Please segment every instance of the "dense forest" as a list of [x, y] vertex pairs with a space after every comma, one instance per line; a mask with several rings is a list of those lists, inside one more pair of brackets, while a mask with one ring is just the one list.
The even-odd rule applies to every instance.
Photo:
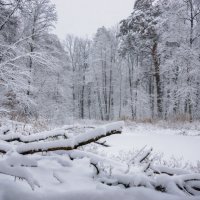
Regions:
[[176, 120], [186, 120], [191, 121], [200, 119], [200, 0], [161, 0], [157, 1], [149, 0], [136, 0], [132, 13], [127, 13], [127, 18], [121, 20], [118, 25], [112, 28], [100, 27], [92, 39], [81, 38], [71, 35], [67, 35], [65, 41], [60, 41], [52, 31], [57, 21], [56, 9], [50, 0], [0, 0], [0, 115], [17, 120], [46, 120], [50, 123], [64, 124], [69, 118], [80, 119], [99, 119], [103, 120], [128, 119], [149, 121], [157, 119]]

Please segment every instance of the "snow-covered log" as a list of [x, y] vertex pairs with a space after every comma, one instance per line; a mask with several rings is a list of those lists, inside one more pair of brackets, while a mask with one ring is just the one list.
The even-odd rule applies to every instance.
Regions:
[[186, 194], [184, 193], [191, 195], [200, 195], [200, 174], [192, 174], [178, 175], [170, 176], [166, 174], [162, 174], [156, 177], [155, 188], [156, 189], [160, 191], [172, 194], [181, 195]]
[[186, 170], [177, 168], [172, 168], [164, 166], [155, 165], [151, 165], [150, 167], [154, 172], [156, 174], [166, 174], [171, 176], [175, 175], [179, 175], [188, 174], [191, 173]]
[[1, 161], [0, 164], [0, 173], [3, 174], [19, 178], [20, 179], [24, 180], [29, 184], [33, 191], [35, 187], [35, 186], [40, 187], [39, 183], [34, 178], [30, 172], [26, 169], [19, 166], [13, 166], [15, 167], [8, 165], [10, 164], [5, 161]]
[[0, 135], [0, 140], [6, 141], [7, 142], [11, 142], [16, 141], [26, 143], [35, 142], [44, 140], [57, 137], [62, 136], [66, 137], [66, 133], [64, 129], [59, 129], [61, 130], [46, 131], [26, 136], [19, 133], [11, 133], [4, 135]]
[[46, 142], [42, 141], [29, 143], [25, 144], [21, 144], [16, 147], [16, 151], [21, 154], [31, 154], [39, 152], [48, 151], [68, 150], [71, 150], [79, 148], [78, 147], [86, 145], [90, 143], [95, 142], [102, 138], [112, 135], [117, 134], [121, 134], [123, 126], [123, 122], [120, 122], [116, 123], [112, 123], [102, 127], [98, 128], [95, 129], [83, 134], [80, 134], [74, 137], [69, 139], [52, 141]]
[[19, 141], [17, 142], [27, 143], [34, 142], [51, 139], [56, 138], [60, 136], [63, 136], [64, 138], [68, 138], [67, 137], [68, 130], [79, 129], [88, 128], [93, 129], [96, 127], [90, 126], [72, 125], [66, 125], [61, 128], [52, 130], [50, 131], [45, 131], [28, 135], [22, 135], [24, 134], [14, 132], [9, 129], [4, 128], [4, 129], [0, 131], [0, 140], [6, 141], [8, 142]]
[[[95, 129], [78, 135], [71, 138], [64, 138], [59, 140], [59, 139], [51, 141], [46, 141], [44, 140], [51, 137], [60, 136], [65, 136], [65, 130], [61, 129], [62, 130], [57, 130], [35, 134], [28, 136], [17, 135], [11, 134], [5, 135], [1, 135], [1, 139], [5, 141], [1, 141], [0, 146], [0, 151], [1, 153], [5, 153], [11, 150], [12, 150], [24, 155], [27, 154], [31, 154], [39, 152], [48, 151], [67, 150], [71, 150], [76, 149], [81, 146], [86, 145], [90, 143], [95, 142], [102, 138], [115, 134], [121, 134], [124, 123], [122, 122], [115, 122]], [[16, 145], [12, 145], [7, 141], [13, 141], [16, 140], [20, 141], [20, 143]]]
[[0, 153], [4, 153], [3, 154], [13, 149], [13, 147], [10, 143], [3, 141], [0, 140]]
[[[93, 130], [86, 133], [80, 134], [71, 138], [63, 137], [62, 140], [58, 140], [48, 141], [44, 140], [54, 137], [61, 136], [66, 136], [66, 128], [59, 129], [26, 136], [20, 134], [8, 133], [0, 135], [0, 152], [5, 154], [2, 161], [0, 161], [0, 173], [20, 178], [27, 181], [33, 190], [35, 185], [39, 187], [38, 183], [32, 176], [27, 169], [27, 167], [37, 167], [37, 163], [36, 160], [33, 160], [28, 157], [24, 156], [24, 154], [32, 154], [38, 152], [48, 151], [67, 150], [71, 150], [90, 143], [95, 142], [102, 138], [115, 134], [121, 134], [123, 126], [123, 122], [119, 122], [117, 123], [113, 123]], [[57, 158], [53, 159], [62, 164], [62, 166], [70, 166], [69, 162], [65, 160]], [[54, 173], [54, 177], [58, 180], [58, 176]], [[17, 143], [13, 143], [14, 141], [18, 141]], [[73, 127], [66, 127], [69, 128]]]
[[89, 158], [91, 163], [92, 164], [97, 165], [101, 163], [107, 164], [108, 165], [114, 168], [120, 169], [119, 170], [123, 173], [125, 173], [127, 166], [126, 164], [122, 163], [120, 163], [111, 159], [97, 155], [93, 153], [79, 150], [73, 150], [71, 151], [67, 151], [67, 153], [71, 159], [76, 159]]

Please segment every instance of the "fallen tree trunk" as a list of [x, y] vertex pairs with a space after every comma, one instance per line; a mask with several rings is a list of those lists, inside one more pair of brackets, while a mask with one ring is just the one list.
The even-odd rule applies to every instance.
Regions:
[[[77, 148], [97, 141], [102, 138], [112, 135], [117, 134], [121, 134], [121, 131], [117, 130], [112, 130], [114, 131], [109, 131], [104, 134], [104, 133], [97, 136], [96, 137], [92, 136], [86, 139], [83, 137], [81, 135], [71, 139], [62, 140], [47, 142], [37, 142], [25, 144], [18, 145], [16, 149], [18, 153], [25, 155], [30, 154], [47, 151], [52, 151], [65, 150], [65, 151], [77, 149]], [[84, 134], [84, 136], [89, 136], [86, 134]]]
[[[3, 142], [2, 149], [0, 145], [0, 151], [1, 153], [5, 153], [11, 150], [13, 150], [23, 155], [31, 154], [41, 152], [48, 151], [53, 151], [64, 150], [66, 151], [76, 149], [79, 147], [86, 145], [90, 143], [95, 142], [102, 138], [116, 134], [121, 134], [124, 123], [122, 122], [118, 122], [116, 123], [112, 123], [102, 127], [98, 128], [95, 129], [83, 134], [80, 134], [74, 137], [67, 139], [58, 140], [50, 141], [39, 141], [44, 138], [49, 138], [49, 136], [54, 136], [54, 137], [58, 136], [63, 135], [61, 131], [55, 132], [56, 131], [49, 132], [45, 132], [45, 136], [40, 135], [26, 136], [25, 135], [26, 141], [25, 139], [26, 143], [22, 143], [22, 142], [16, 145], [13, 145], [8, 142], [2, 141]], [[32, 142], [34, 140], [37, 142]], [[14, 138], [17, 139], [17, 137]]]
[[69, 130], [72, 130], [78, 128], [87, 128], [94, 129], [95, 127], [88, 126], [72, 125], [68, 125], [61, 128], [49, 131], [45, 131], [37, 133], [36, 133], [29, 135], [24, 135], [19, 133], [11, 132], [9, 131], [11, 130], [2, 131], [4, 132], [0, 133], [0, 140], [2, 140], [8, 142], [15, 142], [15, 141], [23, 143], [28, 143], [42, 141], [50, 139], [55, 139], [60, 136], [63, 136], [66, 140], [67, 136], [67, 133], [65, 133]]

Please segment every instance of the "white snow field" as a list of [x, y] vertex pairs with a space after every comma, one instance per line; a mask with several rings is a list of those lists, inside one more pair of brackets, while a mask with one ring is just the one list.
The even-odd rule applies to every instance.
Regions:
[[146, 145], [148, 147], [152, 147], [154, 152], [158, 152], [163, 154], [163, 159], [168, 159], [174, 157], [177, 159], [181, 159], [185, 162], [190, 161], [188, 162], [195, 163], [200, 160], [200, 130], [188, 130], [174, 129], [164, 128], [149, 124], [135, 124], [131, 126], [126, 126], [123, 130], [123, 134], [119, 135], [114, 135], [106, 139], [107, 143], [112, 147], [105, 148], [101, 150], [107, 154], [111, 154], [117, 155], [121, 151], [127, 152], [136, 149], [140, 149]]
[[[169, 179], [166, 182], [163, 175], [159, 181], [169, 185], [169, 194], [158, 192], [152, 189], [148, 189], [144, 187], [137, 187], [125, 188], [121, 185], [115, 186], [109, 186], [100, 182], [96, 176], [96, 169], [90, 164], [91, 158], [94, 162], [110, 162], [110, 166], [116, 166], [118, 169], [111, 175], [117, 177], [124, 181], [131, 181], [137, 185], [141, 183], [147, 184], [148, 178], [144, 176], [141, 172], [130, 172], [130, 176], [121, 176], [118, 174], [126, 164], [122, 162], [110, 161], [109, 157], [113, 156], [113, 159], [123, 151], [125, 153], [135, 149], [139, 149], [147, 145], [147, 147], [153, 147], [154, 151], [164, 153], [164, 157], [167, 159], [173, 155], [178, 157], [182, 156], [184, 160], [194, 162], [199, 161], [200, 143], [200, 136], [186, 136], [182, 134], [182, 130], [161, 128], [157, 126], [145, 124], [135, 124], [131, 125], [126, 125], [121, 135], [113, 135], [106, 138], [107, 143], [112, 146], [105, 148], [99, 145], [95, 145], [99, 152], [107, 155], [104, 157], [94, 156], [86, 159], [83, 150], [68, 151], [68, 155], [63, 150], [56, 153], [40, 153], [24, 156], [20, 155], [16, 152], [9, 152], [1, 158], [0, 163], [0, 192], [0, 200], [77, 200], [155, 200], [199, 200], [200, 196], [194, 197], [175, 190]], [[86, 134], [87, 137], [90, 137], [92, 133], [99, 135], [106, 130], [101, 128], [95, 131], [91, 131]], [[73, 141], [73, 146], [78, 140], [81, 141], [85, 136], [76, 136], [77, 141]], [[190, 135], [199, 135], [198, 130], [190, 131]], [[14, 177], [19, 175], [27, 181]], [[79, 159], [70, 160], [73, 156], [81, 158]], [[107, 130], [116, 126], [105, 126]], [[13, 149], [18, 150], [15, 145], [19, 143], [14, 143]], [[30, 138], [35, 141], [35, 137], [31, 136]], [[45, 136], [51, 134], [44, 132]], [[23, 141], [24, 137], [18, 137]], [[92, 146], [87, 147], [92, 149]], [[53, 136], [55, 131], [52, 132]], [[43, 138], [41, 135], [39, 138]], [[183, 178], [187, 176], [186, 174]]]

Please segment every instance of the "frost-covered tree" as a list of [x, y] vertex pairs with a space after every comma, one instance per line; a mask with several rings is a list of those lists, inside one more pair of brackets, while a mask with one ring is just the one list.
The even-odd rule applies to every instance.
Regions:
[[29, 77], [29, 75], [26, 70], [23, 64], [24, 59], [30, 56], [26, 51], [23, 45], [25, 39], [20, 38], [21, 25], [21, 21], [19, 19], [22, 5], [27, 1], [13, 0], [10, 1], [0, 1], [0, 8], [1, 12], [0, 19], [0, 46], [1, 50], [0, 57], [0, 66], [1, 76], [0, 74], [1, 83], [0, 87], [1, 93], [1, 103], [0, 101], [1, 109], [1, 114], [8, 114], [15, 116], [17, 112], [18, 114], [23, 113], [25, 108], [31, 103], [29, 98], [24, 97], [23, 94], [24, 91], [27, 90], [27, 85], [26, 83]]
[[[132, 118], [136, 118], [136, 110], [137, 104], [133, 102], [137, 100], [137, 88], [140, 81], [139, 76], [135, 74], [137, 74], [140, 69], [145, 73], [145, 80], [149, 87], [150, 88], [146, 88], [146, 91], [149, 90], [150, 98], [150, 107], [152, 111], [152, 116], [162, 117], [162, 86], [160, 70], [160, 60], [158, 50], [159, 35], [156, 27], [157, 23], [157, 19], [160, 14], [160, 10], [158, 6], [153, 4], [153, 0], [139, 0], [135, 2], [134, 10], [130, 17], [129, 16], [126, 20], [122, 20], [120, 28], [120, 37], [122, 38], [122, 42], [121, 49], [122, 55], [126, 56], [130, 64], [129, 71], [129, 84], [130, 90], [131, 108]], [[136, 75], [134, 79], [134, 74]], [[140, 67], [138, 68], [138, 64]], [[145, 91], [145, 89], [142, 90]]]
[[98, 29], [93, 39], [85, 39], [70, 35], [67, 36], [63, 45], [51, 31], [56, 21], [56, 15], [55, 6], [48, 0], [0, 0], [0, 8], [1, 12], [0, 19], [0, 71], [1, 113], [20, 118], [46, 118], [52, 123], [63, 123], [69, 117], [85, 119], [85, 118], [94, 119], [110, 120], [118, 118], [130, 118], [136, 120], [169, 119], [195, 120], [200, 118], [200, 107], [199, 58], [200, 4], [198, 0], [182, 0], [178, 1], [172, 0], [136, 0], [132, 13], [128, 18], [121, 21], [118, 28], [110, 29], [103, 27]]
[[95, 106], [97, 106], [99, 110], [98, 112], [102, 120], [106, 120], [113, 119], [114, 115], [114, 101], [115, 81], [115, 77], [117, 58], [117, 45], [116, 37], [115, 33], [110, 30], [108, 30], [104, 27], [98, 29], [96, 34], [94, 38], [92, 50], [91, 61], [92, 59], [92, 68], [94, 76], [94, 80], [96, 93], [96, 101], [99, 103]]
[[177, 116], [187, 118], [191, 121], [193, 117], [194, 118], [199, 117], [199, 111], [198, 106], [199, 98], [198, 96], [199, 86], [198, 82], [199, 78], [198, 74], [199, 58], [199, 32], [198, 34], [199, 26], [198, 19], [200, 14], [199, 11], [199, 1], [160, 1], [163, 11], [162, 18], [160, 21], [160, 31], [162, 38], [160, 43], [162, 59], [161, 59], [165, 85], [164, 93], [165, 105], [164, 104], [165, 113], [168, 117]]
[[[42, 65], [44, 65], [42, 67], [49, 65], [47, 57], [45, 59], [45, 53], [46, 53], [42, 47], [43, 37], [45, 37], [48, 33], [49, 29], [53, 27], [55, 20], [56, 22], [56, 17], [55, 6], [51, 4], [49, 0], [31, 0], [33, 1], [29, 1], [25, 4], [23, 8], [24, 24], [24, 31], [23, 31], [25, 36], [30, 36], [29, 40], [27, 42], [27, 49], [30, 53], [34, 53], [36, 54], [36, 58], [34, 60], [31, 56], [27, 62], [27, 67], [28, 67], [31, 78], [28, 82], [30, 89], [27, 90], [27, 95], [30, 95], [31, 91], [31, 85], [32, 87], [31, 80], [34, 73], [35, 67], [35, 66]], [[40, 59], [38, 61], [38, 58], [42, 58]]]
[[[0, 56], [1, 84], [0, 88], [1, 92], [1, 99], [0, 103], [1, 107], [1, 114], [7, 114], [12, 117], [18, 119], [36, 117], [40, 116], [49, 119], [57, 118], [56, 115], [60, 115], [58, 110], [64, 107], [67, 108], [67, 93], [68, 87], [64, 87], [68, 79], [66, 75], [68, 60], [67, 62], [64, 50], [58, 38], [50, 33], [56, 19], [55, 6], [50, 1], [44, 0], [36, 0], [32, 1], [26, 0], [12, 0], [8, 1], [1, 1], [0, 4], [1, 13], [0, 20], [0, 42], [1, 54]], [[51, 109], [47, 111], [43, 105], [45, 101]]]
[[[138, 77], [142, 78], [143, 87], [141, 89], [145, 95], [146, 102], [142, 102], [143, 106], [146, 105], [147, 117], [152, 118], [163, 118], [168, 119], [172, 118], [187, 119], [191, 121], [194, 118], [199, 118], [199, 72], [198, 65], [199, 67], [199, 1], [161, 1], [139, 0], [135, 2], [134, 10], [131, 16], [121, 22], [120, 31], [119, 35], [121, 39], [120, 48], [121, 55], [130, 63], [128, 68], [130, 95], [130, 110], [132, 118], [138, 118], [137, 113], [141, 111], [141, 108], [137, 110], [139, 106], [135, 103], [138, 97], [136, 88], [138, 88]], [[137, 69], [138, 63], [140, 67]]]
[[72, 106], [71, 111], [71, 116], [75, 118], [84, 118], [85, 112], [85, 99], [86, 75], [86, 71], [88, 67], [88, 62], [89, 46], [89, 41], [82, 39], [79, 38], [72, 35], [67, 35], [64, 44], [65, 49], [69, 62], [70, 83], [71, 90], [71, 94], [69, 100], [71, 101], [69, 101]]

